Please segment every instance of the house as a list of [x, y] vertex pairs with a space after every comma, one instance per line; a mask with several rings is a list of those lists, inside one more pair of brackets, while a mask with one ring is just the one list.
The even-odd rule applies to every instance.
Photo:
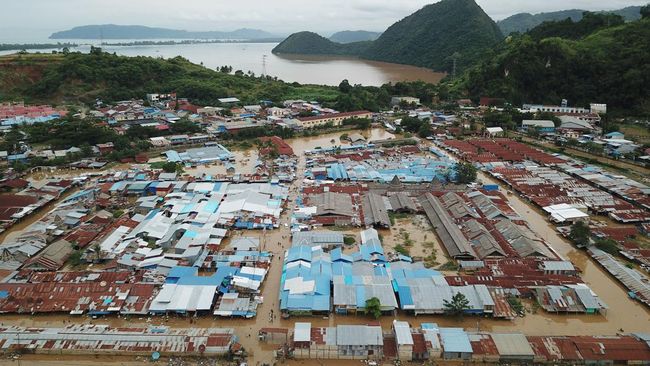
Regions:
[[611, 139], [620, 140], [624, 139], [624, 134], [620, 132], [616, 131], [605, 134], [604, 137], [606, 139]]
[[541, 133], [555, 133], [555, 125], [553, 121], [549, 120], [523, 120], [521, 128], [523, 132], [527, 132], [531, 128], [535, 128]]
[[169, 142], [173, 145], [183, 144], [188, 142], [189, 140], [189, 136], [187, 135], [174, 135], [168, 137]]
[[548, 105], [544, 105], [524, 104], [522, 109], [529, 111], [533, 113], [544, 112], [552, 113], [571, 114], [586, 114], [590, 113], [590, 110], [584, 108], [578, 107], [569, 107], [564, 103], [560, 106]]
[[395, 337], [397, 348], [397, 358], [401, 360], [408, 361], [412, 360], [413, 358], [414, 339], [411, 333], [411, 329], [408, 323], [403, 321], [393, 320], [393, 330]]
[[492, 333], [491, 336], [500, 357], [500, 361], [505, 363], [520, 362], [525, 363], [529, 362], [532, 363], [535, 356], [535, 353], [527, 339], [524, 335], [519, 333], [505, 334]]
[[391, 106], [398, 106], [402, 104], [412, 105], [416, 105], [416, 106], [421, 104], [421, 102], [419, 98], [407, 96], [395, 96], [391, 97]]
[[218, 99], [219, 103], [226, 104], [235, 104], [240, 102], [241, 101], [237, 98], [233, 97], [229, 97], [225, 98], [220, 98]]
[[333, 126], [341, 126], [344, 120], [349, 119], [365, 118], [368, 119], [372, 118], [372, 112], [366, 111], [353, 111], [355, 112], [335, 113], [329, 113], [315, 116], [305, 117], [301, 117], [297, 119], [301, 128], [306, 128], [320, 127], [330, 123]]
[[338, 325], [336, 328], [336, 342], [338, 349], [338, 354], [340, 358], [355, 359], [383, 359], [383, 335], [381, 326], [377, 325]]
[[114, 151], [114, 144], [111, 142], [107, 142], [109, 143], [97, 144], [96, 146], [99, 151], [99, 154], [102, 155], [106, 155]]
[[348, 140], [353, 144], [362, 143], [364, 143], [366, 140], [364, 136], [358, 133], [353, 133], [348, 136]]
[[293, 233], [292, 238], [292, 247], [301, 246], [303, 245], [311, 247], [316, 246], [320, 246], [325, 249], [341, 248], [344, 244], [344, 236], [341, 232], [331, 231], [302, 231]]
[[168, 141], [165, 137], [159, 136], [161, 137], [151, 137], [150, 139], [150, 143], [155, 147], [162, 147], [169, 146], [170, 144], [169, 139]]
[[440, 328], [440, 337], [444, 352], [443, 353], [443, 359], [448, 360], [468, 360], [472, 358], [473, 350], [468, 335], [462, 328]]
[[312, 216], [316, 217], [329, 219], [326, 223], [334, 225], [341, 224], [339, 225], [351, 224], [355, 215], [355, 211], [349, 195], [348, 194], [331, 192], [324, 192], [324, 193], [313, 195], [308, 198], [310, 204], [316, 207], [316, 213]]
[[557, 128], [564, 131], [568, 130], [580, 133], [592, 133], [595, 129], [589, 122], [582, 120], [577, 117], [568, 115], [560, 115], [561, 125]]
[[504, 130], [500, 127], [487, 127], [486, 130], [487, 134], [491, 137], [502, 136], [504, 135]]

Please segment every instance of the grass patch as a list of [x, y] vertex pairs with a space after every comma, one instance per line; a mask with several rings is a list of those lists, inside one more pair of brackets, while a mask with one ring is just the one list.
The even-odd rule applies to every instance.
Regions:
[[442, 271], [457, 271], [459, 268], [456, 262], [452, 261], [448, 261], [439, 267], [438, 269]]
[[513, 310], [519, 314], [525, 314], [525, 308], [524, 306], [519, 299], [514, 296], [510, 295], [507, 298], [507, 300]]
[[398, 253], [406, 256], [410, 256], [410, 254], [409, 250], [401, 245], [396, 245], [398, 246], [395, 246], [394, 250]]
[[168, 162], [164, 161], [159, 161], [161, 162], [157, 162], [149, 163], [150, 170], [151, 169], [163, 169], [163, 166]]

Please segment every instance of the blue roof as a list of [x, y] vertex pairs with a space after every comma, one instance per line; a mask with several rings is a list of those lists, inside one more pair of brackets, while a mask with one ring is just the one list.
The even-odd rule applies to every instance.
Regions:
[[437, 323], [421, 323], [421, 329], [437, 329], [439, 328]]
[[286, 262], [288, 263], [299, 260], [311, 261], [312, 253], [311, 247], [305, 246], [296, 246], [290, 248], [287, 253]]
[[402, 308], [402, 310], [405, 306], [410, 305], [414, 305], [414, 303], [410, 289], [410, 287], [406, 286], [398, 286], [398, 291], [397, 291], [399, 299], [399, 302]]
[[462, 328], [440, 328], [440, 336], [442, 345], [445, 352], [460, 353], [473, 353], [472, 347], [467, 334]]
[[166, 156], [168, 161], [173, 162], [181, 162], [182, 160], [179, 153], [173, 150], [169, 150], [164, 153]]
[[179, 279], [183, 277], [196, 276], [198, 273], [198, 268], [194, 267], [177, 266], [172, 268], [168, 274], [166, 279], [166, 283], [177, 283]]
[[339, 246], [330, 252], [330, 254], [332, 262], [340, 261], [345, 262], [352, 262], [353, 260], [351, 256], [346, 254], [343, 254], [342, 250]]
[[351, 276], [352, 274], [352, 268], [351, 263], [343, 262], [335, 262], [333, 263], [332, 264], [332, 275], [334, 276], [338, 275], [347, 276]]
[[327, 168], [327, 172], [328, 178], [336, 180], [344, 180], [348, 179], [348, 174], [347, 174], [345, 166], [341, 164], [337, 163], [333, 164], [332, 164]]
[[219, 206], [219, 202], [215, 201], [210, 201], [204, 206], [203, 211], [209, 213], [215, 213], [217, 210]]

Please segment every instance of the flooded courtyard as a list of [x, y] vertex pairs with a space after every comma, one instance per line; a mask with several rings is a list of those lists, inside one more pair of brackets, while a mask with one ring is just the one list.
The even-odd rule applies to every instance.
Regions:
[[[155, 316], [129, 317], [117, 316], [95, 319], [84, 316], [58, 315], [0, 315], [0, 322], [4, 325], [17, 325], [31, 327], [60, 327], [72, 323], [106, 324], [114, 327], [160, 325], [182, 328], [199, 327], [221, 327], [234, 328], [240, 342], [249, 353], [249, 364], [273, 363], [275, 346], [258, 342], [257, 333], [260, 328], [267, 327], [293, 328], [295, 322], [311, 322], [313, 327], [343, 324], [364, 324], [375, 320], [363, 315], [341, 315], [331, 314], [325, 317], [292, 317], [288, 319], [269, 315], [273, 309], [278, 314], [280, 283], [284, 253], [291, 245], [291, 235], [289, 226], [305, 167], [304, 151], [320, 147], [327, 147], [341, 144], [340, 137], [342, 133], [331, 133], [315, 137], [295, 138], [287, 141], [298, 156], [297, 180], [290, 185], [288, 205], [281, 216], [279, 229], [260, 231], [239, 230], [233, 232], [233, 237], [244, 236], [260, 237], [261, 249], [273, 253], [273, 259], [262, 288], [263, 302], [257, 309], [257, 315], [254, 319], [171, 316]], [[441, 326], [462, 327], [469, 331], [476, 330], [498, 332], [521, 332], [528, 335], [611, 335], [622, 332], [647, 332], [650, 328], [650, 311], [642, 305], [630, 299], [624, 289], [582, 251], [576, 249], [560, 235], [539, 211], [514, 194], [506, 196], [510, 205], [526, 220], [531, 228], [550, 245], [559, 256], [570, 261], [580, 269], [582, 278], [609, 307], [605, 315], [557, 315], [546, 313], [529, 302], [524, 303], [529, 311], [523, 316], [510, 321], [473, 316], [466, 316], [462, 319], [439, 315], [413, 316], [398, 310], [394, 316], [383, 316], [379, 320], [384, 329], [390, 329], [393, 319], [405, 320], [415, 327], [424, 322], [433, 322]], [[401, 215], [392, 218], [394, 222], [393, 228], [379, 231], [386, 251], [395, 251], [398, 246], [405, 249], [408, 254], [434, 268], [451, 260], [424, 215]], [[252, 172], [258, 156], [254, 150], [246, 151], [235, 151], [237, 172], [246, 174]], [[48, 212], [53, 207], [49, 206], [15, 226], [0, 238], [3, 242], [16, 235]], [[185, 169], [185, 173], [195, 176], [204, 174], [208, 175], [225, 174], [225, 165], [211, 165]], [[380, 128], [360, 132], [370, 141], [396, 137]], [[359, 229], [345, 229], [343, 234], [354, 236], [359, 243]], [[480, 174], [480, 179], [485, 183], [499, 183], [484, 174]], [[34, 356], [34, 362], [39, 361], [38, 356]], [[309, 365], [316, 362], [304, 361]], [[94, 364], [89, 359], [87, 364]]]

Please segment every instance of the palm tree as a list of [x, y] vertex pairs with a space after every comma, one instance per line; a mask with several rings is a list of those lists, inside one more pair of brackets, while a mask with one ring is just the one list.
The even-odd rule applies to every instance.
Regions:
[[445, 299], [443, 302], [446, 313], [450, 315], [454, 315], [462, 318], [462, 316], [465, 310], [469, 309], [469, 302], [464, 294], [460, 293], [457, 293], [452, 297], [451, 302]]

